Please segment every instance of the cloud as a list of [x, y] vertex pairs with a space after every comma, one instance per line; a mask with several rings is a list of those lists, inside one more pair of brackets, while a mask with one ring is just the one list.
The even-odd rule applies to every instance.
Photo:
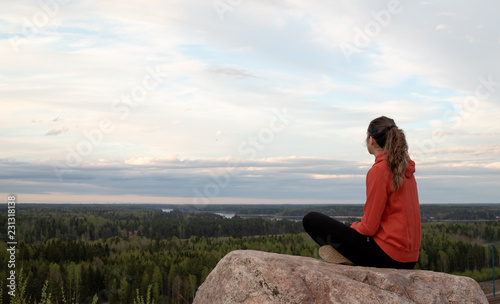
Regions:
[[256, 78], [254, 77], [257, 77], [243, 70], [231, 68], [212, 68], [208, 70], [212, 73], [217, 74], [239, 79], [250, 77]]
[[457, 16], [457, 14], [453, 12], [441, 12], [443, 13], [439, 13], [438, 16], [446, 16], [453, 17]]
[[[33, 194], [64, 193], [68, 195], [92, 195], [97, 202], [104, 202], [108, 196], [164, 197], [166, 201], [174, 197], [194, 199], [200, 201], [218, 201], [218, 198], [275, 199], [280, 201], [301, 199], [305, 201], [314, 200], [355, 202], [363, 203], [365, 196], [365, 176], [371, 164], [323, 158], [285, 157], [247, 160], [231, 158], [209, 159], [181, 159], [176, 156], [155, 159], [142, 157], [128, 160], [122, 163], [103, 161], [79, 167], [54, 167], [54, 163], [37, 163], [15, 162], [4, 159], [0, 160], [0, 178], [6, 189], [14, 193], [23, 194]], [[475, 166], [453, 166], [453, 162], [440, 161], [432, 164], [417, 165], [417, 178], [421, 202], [458, 203], [464, 202], [481, 203], [496, 203], [496, 190], [490, 186], [500, 172], [499, 162]], [[54, 171], [61, 168], [65, 170], [60, 181]]]
[[148, 165], [152, 163], [153, 159], [146, 157], [138, 157], [140, 158], [135, 158], [126, 160], [125, 163], [131, 165]]
[[[0, 93], [5, 100], [0, 117], [4, 124], [0, 130], [1, 158], [19, 161], [19, 168], [8, 167], [12, 176], [25, 171], [24, 166], [54, 162], [65, 164], [69, 156], [68, 147], [76, 151], [94, 138], [91, 152], [82, 156], [83, 166], [69, 170], [62, 185], [38, 178], [17, 180], [18, 185], [32, 183], [40, 193], [80, 192], [84, 184], [101, 195], [126, 191], [143, 194], [189, 196], [194, 187], [204, 187], [214, 172], [225, 172], [228, 159], [239, 159], [241, 176], [220, 192], [220, 196], [277, 197], [354, 197], [362, 198], [363, 188], [358, 179], [370, 165], [363, 143], [368, 122], [379, 115], [391, 116], [404, 130], [421, 168], [427, 170], [432, 166], [466, 177], [468, 169], [495, 177], [495, 166], [500, 160], [497, 149], [492, 143], [498, 142], [500, 108], [496, 101], [500, 96], [499, 76], [498, 1], [485, 1], [483, 8], [471, 2], [458, 6], [443, 2], [401, 2], [402, 12], [391, 15], [386, 25], [374, 24], [389, 2], [273, 1], [248, 1], [226, 13], [222, 21], [210, 2], [148, 0], [140, 4], [82, 1], [62, 4], [56, 17], [33, 37], [23, 37], [23, 18], [31, 18], [38, 8], [16, 1], [6, 3], [0, 21], [0, 45], [0, 56], [4, 59], [0, 72]], [[256, 159], [243, 159], [238, 147], [268, 129], [275, 110], [285, 109], [295, 118], [256, 154]], [[150, 69], [160, 69], [166, 79], [147, 92], [143, 100], [132, 99], [132, 93], [141, 94], [140, 88], [152, 83]], [[342, 43], [349, 43], [360, 49], [347, 61], [341, 49]], [[98, 134], [99, 123], [106, 120], [113, 123], [113, 131]], [[334, 159], [364, 170], [337, 169]], [[478, 178], [479, 186], [489, 201], [491, 190]], [[428, 182], [439, 177], [427, 175], [424, 183], [428, 189], [435, 189]], [[185, 159], [168, 159], [163, 156], [172, 154], [183, 155]], [[15, 37], [20, 44], [17, 53], [11, 44]], [[141, 175], [150, 183], [142, 184]], [[48, 137], [40, 136], [40, 127]], [[458, 183], [472, 180], [462, 177]], [[321, 170], [320, 161], [328, 165]]]
[[323, 174], [313, 174], [311, 177], [314, 179], [336, 179], [340, 178], [344, 179], [353, 178], [361, 178], [365, 176], [361, 175], [341, 175]]
[[500, 162], [493, 162], [495, 163], [487, 164], [485, 167], [487, 168], [500, 169]]
[[[30, 191], [24, 190], [19, 193], [65, 192], [69, 194], [84, 194], [113, 195], [124, 194], [173, 197], [194, 197], [196, 188], [203, 193], [206, 186], [228, 179], [228, 184], [220, 189], [220, 197], [298, 198], [325, 199], [332, 194], [340, 199], [355, 198], [360, 195], [349, 192], [352, 187], [342, 188], [348, 184], [341, 180], [332, 184], [314, 180], [310, 175], [331, 172], [343, 175], [353, 171], [361, 173], [362, 169], [348, 169], [349, 163], [326, 159], [304, 158], [287, 158], [246, 160], [225, 158], [208, 160], [194, 159], [181, 159], [174, 157], [163, 159], [137, 158], [128, 160], [123, 164], [112, 163], [90, 164], [80, 167], [55, 168], [49, 163], [30, 163], [37, 171], [30, 176], [29, 171], [15, 169], [16, 167], [27, 168], [28, 164], [3, 160], [0, 163], [3, 172], [0, 176], [13, 191], [18, 191], [22, 185], [30, 184]], [[63, 179], [60, 183], [53, 169], [65, 169], [62, 175]], [[282, 193], [274, 190], [285, 187], [289, 193], [283, 197]], [[359, 178], [359, 186], [363, 186], [363, 178]], [[340, 187], [332, 188], [336, 183]]]
[[54, 136], [64, 133], [68, 131], [68, 128], [64, 127], [63, 128], [57, 129], [53, 129], [49, 131], [44, 135], [46, 136]]
[[[490, 144], [486, 145], [471, 147], [464, 147], [444, 148], [425, 151], [427, 154], [435, 156], [442, 155], [471, 156], [480, 156], [484, 155], [495, 156], [500, 156], [500, 146], [497, 144]], [[422, 153], [422, 151], [414, 151], [417, 155]], [[478, 159], [479, 162], [484, 162], [484, 159]], [[471, 134], [471, 136], [477, 136], [477, 134]]]
[[444, 30], [452, 28], [448, 25], [442, 24], [438, 24], [440, 25], [437, 25], [435, 29], [438, 30]]

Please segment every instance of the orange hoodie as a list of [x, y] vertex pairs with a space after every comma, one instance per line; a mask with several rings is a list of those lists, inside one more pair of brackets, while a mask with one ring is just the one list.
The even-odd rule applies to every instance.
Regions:
[[415, 171], [415, 163], [410, 160], [404, 174], [402, 186], [395, 192], [392, 191], [392, 175], [388, 167], [386, 160], [386, 153], [384, 152], [376, 156], [375, 163], [369, 171], [366, 178], [366, 188], [367, 198], [364, 207], [364, 214], [360, 222], [353, 223], [351, 227], [360, 233], [367, 236], [372, 236], [381, 249], [393, 259], [400, 262], [414, 262], [418, 260], [421, 237], [421, 225], [419, 204], [416, 181], [413, 174]]

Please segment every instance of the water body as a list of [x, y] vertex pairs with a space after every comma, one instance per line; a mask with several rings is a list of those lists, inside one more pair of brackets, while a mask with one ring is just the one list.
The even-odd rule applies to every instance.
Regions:
[[214, 213], [216, 214], [224, 217], [225, 218], [233, 218], [235, 215], [235, 213]]

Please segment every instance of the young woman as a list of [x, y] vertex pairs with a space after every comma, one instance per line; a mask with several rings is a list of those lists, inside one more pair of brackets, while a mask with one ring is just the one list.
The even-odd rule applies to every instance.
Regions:
[[336, 220], [317, 212], [312, 212], [303, 217], [303, 224], [306, 231], [321, 247], [319, 253], [322, 258], [328, 262], [387, 268], [412, 269], [418, 260], [421, 237], [421, 230], [420, 213], [416, 181], [414, 177], [415, 163], [409, 158], [407, 143], [403, 131], [397, 127], [393, 119], [382, 116], [371, 121], [368, 128], [366, 141], [368, 152], [375, 156], [375, 163], [368, 172], [366, 178], [366, 202], [364, 206], [364, 214], [361, 221], [355, 222], [349, 227]]

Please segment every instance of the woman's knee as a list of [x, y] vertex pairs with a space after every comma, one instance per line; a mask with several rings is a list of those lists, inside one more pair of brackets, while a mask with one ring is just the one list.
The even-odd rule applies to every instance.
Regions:
[[304, 216], [302, 221], [304, 229], [310, 234], [312, 233], [315, 234], [319, 233], [324, 228], [325, 218], [329, 219], [329, 217], [321, 213], [317, 212], [310, 212]]
[[317, 218], [320, 213], [316, 212], [310, 212], [304, 216], [302, 222], [305, 229], [306, 226], [310, 226], [310, 224], [315, 222]]

